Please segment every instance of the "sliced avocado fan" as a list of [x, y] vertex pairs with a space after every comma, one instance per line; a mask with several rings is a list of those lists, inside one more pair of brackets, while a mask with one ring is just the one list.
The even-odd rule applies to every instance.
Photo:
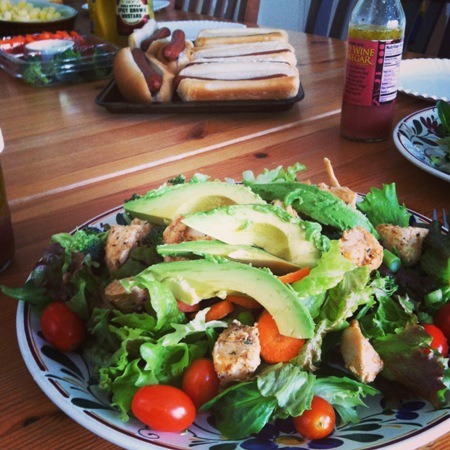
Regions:
[[329, 240], [321, 235], [321, 227], [318, 223], [308, 222], [292, 216], [280, 207], [267, 204], [263, 205], [234, 205], [188, 215], [183, 218], [182, 222], [189, 227], [213, 238], [231, 245], [246, 245], [260, 248], [273, 255], [300, 267], [311, 267], [315, 266], [323, 251], [328, 249]]
[[197, 304], [202, 300], [216, 297], [225, 298], [229, 294], [244, 294], [255, 299], [272, 315], [282, 335], [298, 338], [311, 338], [314, 330], [314, 323], [308, 310], [300, 301], [291, 287], [283, 283], [269, 271], [248, 265], [230, 261], [217, 262], [206, 260], [191, 260], [160, 263], [149, 267], [141, 275], [149, 274], [170, 289], [175, 298], [189, 305]]
[[268, 268], [275, 274], [280, 275], [297, 270], [299, 266], [275, 256], [259, 248], [246, 245], [231, 245], [215, 240], [200, 240], [196, 241], [188, 241], [177, 244], [167, 244], [157, 246], [157, 251], [162, 257], [171, 256], [181, 256], [191, 258], [196, 256], [199, 257], [212, 256], [225, 258], [234, 261], [249, 264], [255, 267], [264, 267]]
[[157, 189], [148, 192], [142, 197], [125, 202], [124, 207], [125, 211], [135, 218], [139, 218], [157, 224], [166, 224], [170, 222], [179, 215], [193, 213], [212, 209], [221, 206], [239, 204], [265, 204], [266, 202], [249, 188], [243, 185], [218, 181], [203, 181], [172, 185], [164, 185]]

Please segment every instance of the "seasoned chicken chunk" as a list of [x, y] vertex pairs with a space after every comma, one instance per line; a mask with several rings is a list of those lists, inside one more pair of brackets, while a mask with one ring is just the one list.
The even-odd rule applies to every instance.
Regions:
[[368, 340], [362, 333], [357, 320], [353, 320], [348, 328], [345, 329], [342, 335], [340, 347], [344, 362], [346, 368], [351, 371], [358, 380], [364, 383], [369, 383], [374, 381], [379, 372], [383, 369], [383, 362], [378, 354]]
[[387, 224], [381, 224], [376, 227], [376, 229], [380, 236], [380, 239], [384, 247], [397, 254], [400, 259], [405, 266], [410, 266], [415, 264], [419, 261], [422, 251], [423, 242], [428, 234], [428, 230], [424, 228], [408, 226], [409, 227], [403, 227]]
[[357, 193], [353, 191], [347, 187], [339, 186], [329, 186], [324, 183], [320, 183], [316, 186], [321, 190], [326, 191], [334, 195], [342, 200], [346, 203], [353, 207], [356, 207]]
[[114, 280], [108, 285], [106, 287], [104, 291], [104, 299], [116, 308], [125, 313], [128, 313], [142, 310], [145, 302], [150, 298], [147, 290], [135, 286], [131, 289], [131, 293], [127, 292], [119, 280]]
[[163, 240], [164, 244], [174, 244], [183, 242], [187, 241], [204, 240], [211, 240], [212, 238], [189, 227], [182, 222], [184, 217], [181, 215], [176, 218], [168, 225], [164, 231], [163, 236]]
[[235, 320], [221, 333], [216, 342], [213, 351], [213, 360], [215, 369], [222, 385], [224, 385], [235, 380], [244, 380], [249, 378], [254, 372], [260, 364], [260, 348], [259, 335], [257, 327], [244, 325]]
[[358, 267], [368, 265], [371, 270], [375, 270], [382, 264], [383, 258], [383, 248], [376, 238], [368, 231], [362, 227], [358, 226], [349, 230], [345, 230], [339, 242], [341, 254], [355, 263]]
[[294, 217], [299, 217], [298, 213], [296, 212], [294, 208], [290, 205], [285, 206], [283, 202], [280, 200], [275, 200], [271, 203], [275, 206], [281, 207], [283, 209], [289, 214]]
[[118, 269], [126, 262], [129, 257], [131, 249], [139, 245], [145, 236], [150, 230], [152, 225], [144, 221], [138, 219], [134, 219], [131, 224], [126, 226], [118, 225], [112, 225], [109, 232], [106, 243], [105, 256], [105, 262], [110, 273], [114, 273]]

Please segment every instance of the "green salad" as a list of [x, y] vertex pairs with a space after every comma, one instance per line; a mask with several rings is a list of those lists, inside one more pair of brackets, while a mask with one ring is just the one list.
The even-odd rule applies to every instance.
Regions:
[[[96, 384], [110, 395], [111, 401], [125, 422], [134, 416], [160, 431], [181, 431], [191, 424], [197, 411], [208, 411], [216, 428], [229, 439], [241, 439], [259, 431], [269, 422], [292, 417], [298, 431], [309, 439], [320, 438], [330, 433], [335, 425], [358, 422], [357, 407], [364, 406], [366, 397], [383, 393], [388, 404], [411, 396], [425, 399], [438, 409], [448, 405], [446, 397], [450, 384], [447, 341], [450, 333], [450, 237], [439, 222], [419, 223], [398, 199], [394, 183], [374, 188], [363, 198], [335, 183], [314, 185], [301, 181], [305, 166], [299, 165], [256, 173], [245, 171], [241, 180], [213, 180], [201, 173], [188, 180], [182, 175], [143, 195], [135, 195], [125, 202], [116, 224], [54, 235], [25, 284], [21, 288], [0, 287], [5, 295], [29, 302], [42, 313], [41, 326], [45, 339], [62, 351], [80, 349], [93, 367]], [[328, 427], [318, 424], [305, 428], [301, 418], [315, 409], [317, 398], [330, 408]], [[70, 311], [60, 313], [53, 306], [61, 304]]]

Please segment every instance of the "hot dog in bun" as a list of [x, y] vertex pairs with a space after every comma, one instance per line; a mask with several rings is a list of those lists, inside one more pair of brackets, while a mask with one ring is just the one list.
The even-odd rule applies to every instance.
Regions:
[[299, 74], [297, 68], [287, 63], [277, 62], [260, 62], [232, 63], [228, 62], [222, 63], [215, 62], [213, 63], [199, 63], [190, 64], [180, 71], [175, 81], [177, 88], [177, 92], [182, 101], [206, 101], [255, 100], [272, 100], [287, 99], [293, 97], [298, 93], [299, 85]]
[[133, 49], [126, 47], [118, 51], [114, 60], [113, 75], [118, 88], [121, 93], [128, 101], [139, 103], [162, 102], [168, 102], [172, 100], [174, 90], [173, 81], [174, 75], [162, 64], [157, 59], [147, 55], [142, 49], [138, 48]]
[[286, 31], [281, 29], [263, 28], [220, 28], [218, 29], [204, 29], [199, 32], [195, 41], [195, 46], [198, 47], [210, 45], [239, 44], [254, 42], [281, 41], [288, 42], [288, 35]]
[[190, 58], [192, 62], [254, 62], [261, 61], [286, 62], [295, 67], [297, 62], [294, 48], [288, 43], [281, 41], [268, 41], [266, 42], [257, 42], [242, 44], [235, 44], [199, 47], [194, 47]]

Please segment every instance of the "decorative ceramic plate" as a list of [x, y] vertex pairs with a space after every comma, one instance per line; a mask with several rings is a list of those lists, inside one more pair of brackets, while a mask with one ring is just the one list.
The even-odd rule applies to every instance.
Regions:
[[172, 32], [176, 29], [182, 29], [186, 35], [186, 39], [195, 40], [197, 36], [199, 31], [203, 29], [222, 28], [243, 28], [247, 27], [243, 24], [232, 22], [228, 22], [208, 20], [189, 20], [185, 21], [165, 21], [158, 22], [158, 28], [167, 27]]
[[430, 100], [439, 100], [450, 101], [450, 59], [417, 58], [417, 59], [410, 59], [402, 60], [400, 70], [398, 86], [398, 90], [406, 94]]
[[[216, 430], [206, 414], [200, 415], [192, 426], [183, 434], [155, 432], [133, 418], [125, 423], [120, 420], [118, 411], [111, 406], [106, 394], [92, 384], [90, 367], [83, 356], [77, 353], [61, 353], [48, 344], [41, 333], [38, 315], [28, 303], [19, 302], [16, 325], [19, 345], [24, 360], [35, 381], [48, 397], [71, 418], [93, 433], [121, 447], [137, 450], [165, 449], [190, 450], [239, 450], [270, 450], [281, 449], [298, 450], [319, 449], [372, 450], [379, 449], [400, 450], [416, 448], [436, 439], [450, 430], [450, 406], [437, 411], [429, 404], [421, 400], [410, 400], [397, 410], [383, 409], [383, 397], [374, 397], [367, 399], [368, 407], [359, 409], [360, 422], [340, 427], [329, 437], [321, 440], [309, 441], [302, 439], [293, 427], [291, 421], [281, 421], [268, 425], [259, 433], [243, 440], [227, 440]], [[116, 215], [123, 210], [119, 207], [95, 218], [83, 225], [100, 226], [107, 223], [115, 223]], [[416, 214], [417, 219], [424, 222], [430, 221], [423, 216]]]
[[395, 144], [402, 155], [411, 162], [420, 168], [437, 177], [450, 182], [450, 149], [443, 145], [439, 145], [440, 138], [436, 131], [439, 121], [436, 107], [430, 107], [411, 114], [400, 121], [396, 126], [393, 132], [393, 136]]
[[163, 9], [170, 5], [170, 2], [168, 1], [153, 0], [153, 11], [158, 11]]

